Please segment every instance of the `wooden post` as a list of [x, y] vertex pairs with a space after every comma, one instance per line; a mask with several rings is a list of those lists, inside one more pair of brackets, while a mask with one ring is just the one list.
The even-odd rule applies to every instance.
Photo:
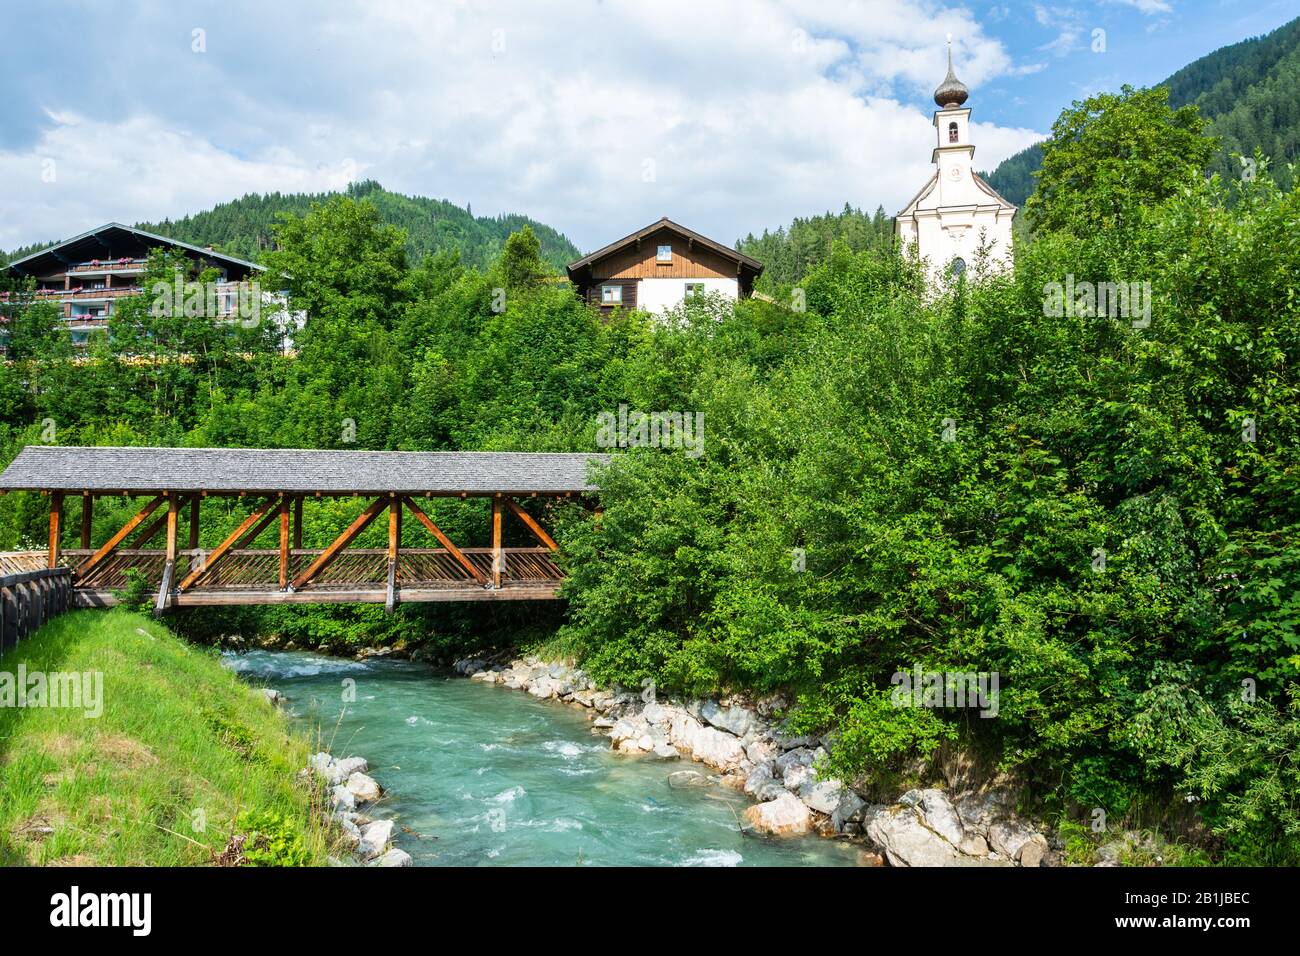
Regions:
[[88, 550], [91, 542], [93, 514], [93, 496], [87, 492], [82, 495], [80, 542], [81, 549]]
[[503, 568], [503, 556], [502, 539], [504, 507], [502, 498], [499, 493], [492, 500], [492, 547], [493, 551], [492, 572], [492, 586], [495, 590], [500, 588]]
[[281, 498], [280, 507], [279, 568], [278, 586], [281, 591], [285, 590], [288, 583], [289, 561], [289, 532], [290, 514], [288, 497]]
[[395, 609], [397, 602], [397, 572], [400, 541], [402, 500], [394, 495], [390, 500], [389, 513], [387, 587], [385, 606], [386, 612], [391, 614]]
[[181, 503], [179, 496], [171, 495], [166, 520], [166, 558], [155, 607], [155, 615], [161, 615], [171, 603], [171, 591], [175, 576], [179, 514]]
[[51, 496], [51, 505], [49, 525], [48, 568], [53, 569], [57, 567], [59, 562], [62, 525], [63, 492], [54, 492]]
[[292, 548], [296, 551], [301, 550], [302, 546], [302, 534], [303, 514], [304, 496], [300, 495], [296, 497], [294, 504], [293, 525], [293, 539]]
[[195, 552], [199, 547], [200, 515], [201, 495], [196, 494], [191, 501], [190, 505], [189, 520], [188, 549]]

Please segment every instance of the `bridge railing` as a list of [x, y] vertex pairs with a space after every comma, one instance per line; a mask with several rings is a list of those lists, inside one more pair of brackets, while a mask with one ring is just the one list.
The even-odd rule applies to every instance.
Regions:
[[30, 636], [38, 628], [53, 617], [70, 607], [71, 571], [65, 567], [44, 569], [0, 576], [0, 649], [6, 650]]
[[[201, 590], [276, 589], [278, 582], [280, 555], [277, 549], [244, 549], [230, 552], [195, 587]], [[445, 548], [409, 548], [401, 550], [398, 557], [398, 578], [403, 586], [429, 588], [464, 586], [475, 582], [475, 577]], [[130, 583], [126, 573], [133, 568], [154, 589], [161, 581], [167, 553], [160, 549], [118, 549], [75, 585], [80, 588], [105, 591], [125, 589]], [[350, 548], [343, 552], [311, 583], [312, 590], [385, 585], [387, 576], [387, 550], [380, 548]], [[549, 550], [543, 547], [503, 548], [502, 586], [557, 584], [566, 577]], [[175, 578], [179, 580], [195, 568], [201, 568], [208, 552], [201, 550], [178, 550]], [[484, 578], [492, 573], [492, 548], [465, 548], [460, 551]], [[290, 579], [311, 564], [322, 552], [317, 549], [299, 549], [290, 553], [288, 575]], [[94, 552], [83, 549], [65, 549], [62, 558], [74, 567]]]

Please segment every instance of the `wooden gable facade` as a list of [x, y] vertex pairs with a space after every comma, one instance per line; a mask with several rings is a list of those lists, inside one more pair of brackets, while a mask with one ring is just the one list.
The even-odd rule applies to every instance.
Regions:
[[[692, 280], [733, 280], [739, 297], [748, 297], [763, 266], [755, 260], [665, 218], [568, 265], [568, 275], [583, 298], [591, 305], [607, 312], [619, 307], [630, 309], [639, 307], [643, 280], [681, 279], [687, 284]], [[611, 303], [606, 292], [607, 286], [619, 289], [618, 300]]]

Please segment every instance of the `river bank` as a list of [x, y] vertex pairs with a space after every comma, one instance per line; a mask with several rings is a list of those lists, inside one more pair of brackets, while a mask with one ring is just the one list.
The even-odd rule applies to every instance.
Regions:
[[828, 737], [797, 736], [784, 731], [776, 717], [789, 703], [781, 698], [661, 700], [650, 690], [640, 693], [599, 687], [578, 668], [529, 656], [499, 663], [482, 655], [453, 660], [452, 669], [473, 681], [524, 692], [538, 699], [558, 701], [584, 711], [594, 732], [609, 738], [613, 753], [656, 761], [687, 759], [716, 772], [710, 775], [695, 769], [681, 769], [669, 774], [670, 785], [678, 787], [726, 787], [743, 792], [756, 802], [744, 810], [742, 831], [774, 837], [800, 836], [810, 833], [862, 843], [864, 861], [899, 866], [1041, 866], [1061, 863], [1061, 846], [1052, 846], [1046, 834], [1015, 816], [1016, 791], [1007, 786], [972, 789], [951, 795], [940, 788], [909, 789], [893, 803], [874, 803], [842, 780], [825, 778], [818, 772], [832, 742]]
[[[186, 643], [160, 622], [124, 608], [70, 611], [52, 620], [0, 658], [0, 698], [5, 676], [23, 675], [30, 687], [26, 700], [0, 704], [0, 865], [140, 866], [325, 865], [331, 852], [330, 835], [313, 792], [295, 776], [310, 754], [305, 737], [295, 733], [267, 699], [231, 674], [210, 650]], [[60, 699], [69, 688], [78, 691], [77, 700]], [[41, 697], [32, 694], [40, 677]]]

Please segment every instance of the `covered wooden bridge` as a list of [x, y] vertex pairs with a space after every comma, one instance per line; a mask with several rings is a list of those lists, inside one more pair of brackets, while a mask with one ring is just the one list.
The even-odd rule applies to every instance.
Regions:
[[[594, 507], [590, 466], [608, 459], [604, 455], [477, 452], [412, 452], [27, 446], [0, 476], [0, 493], [19, 490], [44, 493], [50, 500], [48, 552], [24, 555], [49, 568], [71, 568], [74, 603], [83, 607], [113, 604], [134, 578], [146, 580], [159, 612], [175, 606], [361, 602], [384, 603], [389, 611], [400, 602], [554, 599], [565, 574], [555, 560], [556, 542], [520, 500], [537, 498], [545, 506], [566, 498]], [[439, 504], [451, 498], [483, 499], [487, 546], [469, 547], [452, 542], [435, 521]], [[360, 508], [323, 549], [302, 547], [304, 514], [323, 499], [360, 498]], [[91, 540], [95, 500], [123, 496], [140, 499], [140, 508], [105, 540]], [[243, 519], [218, 542], [201, 527], [201, 501], [215, 497], [236, 499]], [[387, 520], [387, 547], [369, 549], [350, 545], [383, 514]], [[64, 548], [68, 505], [80, 498], [80, 548]], [[516, 521], [536, 544], [524, 547], [505, 547], [505, 525]], [[278, 548], [251, 547], [263, 532], [278, 523]], [[430, 546], [412, 547], [402, 524], [412, 519]]]

